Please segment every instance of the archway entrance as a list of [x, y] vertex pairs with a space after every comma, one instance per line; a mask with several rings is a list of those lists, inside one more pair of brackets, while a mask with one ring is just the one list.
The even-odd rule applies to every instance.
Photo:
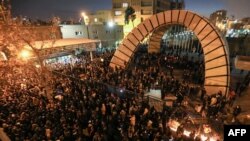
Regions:
[[162, 12], [152, 16], [141, 23], [130, 32], [123, 40], [122, 44], [120, 44], [115, 53], [111, 61], [110, 66], [114, 68], [115, 67], [126, 68], [134, 54], [137, 49], [138, 45], [147, 37], [151, 34], [150, 38], [151, 42], [149, 48], [149, 50], [157, 51], [160, 50], [160, 43], [161, 37], [155, 37], [160, 35], [161, 30], [160, 29], [172, 24], [182, 25], [194, 32], [201, 44], [203, 51], [204, 55], [205, 71], [205, 80], [204, 85], [208, 94], [210, 95], [219, 92], [217, 91], [222, 91], [223, 94], [227, 94], [228, 92], [230, 81], [230, 75], [229, 56], [227, 44], [225, 40], [221, 36], [214, 26], [205, 18], [197, 14], [190, 11], [182, 10], [171, 10], [169, 11]]
[[[170, 49], [176, 49], [178, 53], [179, 52], [182, 51], [186, 51], [186, 53], [192, 53], [203, 54], [203, 49], [202, 51], [201, 45], [198, 39], [194, 33], [194, 32], [186, 28], [185, 26], [176, 24], [172, 24], [167, 26], [165, 25], [160, 27], [154, 30], [154, 32], [149, 36], [151, 37], [147, 40], [148, 46], [148, 53], [158, 53], [163, 52]], [[203, 57], [202, 59], [199, 61], [203, 61]]]

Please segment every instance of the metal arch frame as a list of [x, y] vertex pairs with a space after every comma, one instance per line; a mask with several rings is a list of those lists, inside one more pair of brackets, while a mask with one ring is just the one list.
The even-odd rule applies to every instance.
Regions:
[[[205, 18], [193, 12], [184, 10], [170, 10], [153, 15], [149, 18], [145, 20], [132, 30], [123, 40], [122, 44], [120, 44], [115, 53], [110, 63], [110, 67], [119, 67], [125, 69], [133, 56], [140, 42], [150, 34], [154, 35], [154, 32], [163, 27], [173, 24], [177, 24], [182, 25], [186, 27], [190, 30], [194, 32], [201, 44], [204, 53], [205, 71], [205, 80], [204, 85], [207, 91], [208, 95], [216, 93], [221, 90], [224, 95], [227, 95], [228, 93], [230, 82], [230, 66], [229, 59], [228, 46], [225, 38], [222, 38], [220, 34], [216, 28]], [[158, 47], [154, 46], [156, 50]], [[214, 89], [215, 86], [218, 89]], [[160, 49], [159, 45], [158, 49]]]

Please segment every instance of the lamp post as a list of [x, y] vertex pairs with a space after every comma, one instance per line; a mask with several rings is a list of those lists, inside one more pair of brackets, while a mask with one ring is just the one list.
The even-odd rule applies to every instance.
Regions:
[[85, 25], [86, 25], [85, 20], [86, 15], [85, 12], [83, 12], [81, 13], [82, 19], [82, 24]]
[[[84, 13], [86, 12], [82, 12], [81, 15], [83, 19], [82, 22], [83, 20], [82, 24], [86, 26], [87, 36], [88, 40], [89, 38], [89, 34], [88, 23], [86, 22], [88, 18], [88, 16]], [[86, 21], [85, 22], [85, 20], [86, 20]]]
[[113, 41], [111, 48], [113, 48], [114, 45], [116, 47], [115, 43], [116, 41], [116, 32], [115, 28], [116, 30], [115, 26], [114, 28], [115, 24], [113, 21], [109, 21], [108, 24], [109, 29], [110, 27], [110, 33], [113, 35], [111, 36], [112, 38], [110, 41], [112, 42]]
[[[82, 12], [81, 15], [83, 19], [83, 23], [82, 24], [86, 26], [87, 36], [88, 40], [90, 38], [89, 33], [88, 25], [89, 21], [88, 23], [87, 20], [89, 20], [88, 16], [84, 13], [86, 12]], [[88, 52], [90, 53], [90, 59], [92, 63], [93, 60], [93, 55], [92, 51]], [[85, 21], [85, 20], [86, 20], [86, 21]]]

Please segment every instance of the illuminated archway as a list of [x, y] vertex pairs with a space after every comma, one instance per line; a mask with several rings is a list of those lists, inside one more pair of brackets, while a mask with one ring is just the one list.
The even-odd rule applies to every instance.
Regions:
[[[156, 50], [160, 49], [160, 42], [161, 38], [155, 36], [163, 35], [163, 32], [161, 35], [162, 30], [157, 30], [172, 24], [177, 24], [182, 25], [193, 31], [199, 40], [201, 44], [204, 53], [205, 71], [205, 83], [204, 85], [207, 91], [207, 94], [212, 94], [216, 93], [220, 90], [227, 95], [230, 82], [230, 74], [229, 57], [227, 43], [221, 36], [214, 26], [205, 18], [197, 14], [190, 11], [182, 10], [171, 10], [156, 14], [147, 19], [141, 23], [130, 32], [123, 40], [122, 44], [120, 44], [115, 53], [111, 61], [110, 66], [114, 68], [115, 67], [119, 67], [124, 68], [128, 65], [136, 50], [141, 41], [143, 41], [149, 34], [153, 34], [150, 38], [155, 41], [150, 43], [151, 46], [153, 43], [153, 49]], [[154, 33], [159, 32], [156, 34]]]

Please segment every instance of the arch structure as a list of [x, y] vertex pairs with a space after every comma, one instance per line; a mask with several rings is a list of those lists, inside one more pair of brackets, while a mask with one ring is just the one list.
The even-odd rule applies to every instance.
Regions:
[[156, 51], [160, 49], [160, 41], [165, 31], [163, 30], [169, 25], [177, 24], [185, 26], [188, 29], [194, 32], [201, 44], [204, 53], [205, 73], [205, 80], [204, 85], [206, 89], [208, 95], [218, 93], [218, 91], [222, 91], [222, 93], [227, 95], [229, 87], [230, 81], [230, 75], [229, 56], [227, 43], [224, 38], [220, 35], [217, 29], [205, 18], [193, 12], [184, 10], [170, 10], [153, 15], [149, 18], [145, 20], [132, 30], [123, 40], [115, 52], [112, 58], [110, 63], [110, 67], [126, 68], [134, 54], [137, 49], [138, 45], [149, 35], [151, 35], [150, 40], [150, 50]]

